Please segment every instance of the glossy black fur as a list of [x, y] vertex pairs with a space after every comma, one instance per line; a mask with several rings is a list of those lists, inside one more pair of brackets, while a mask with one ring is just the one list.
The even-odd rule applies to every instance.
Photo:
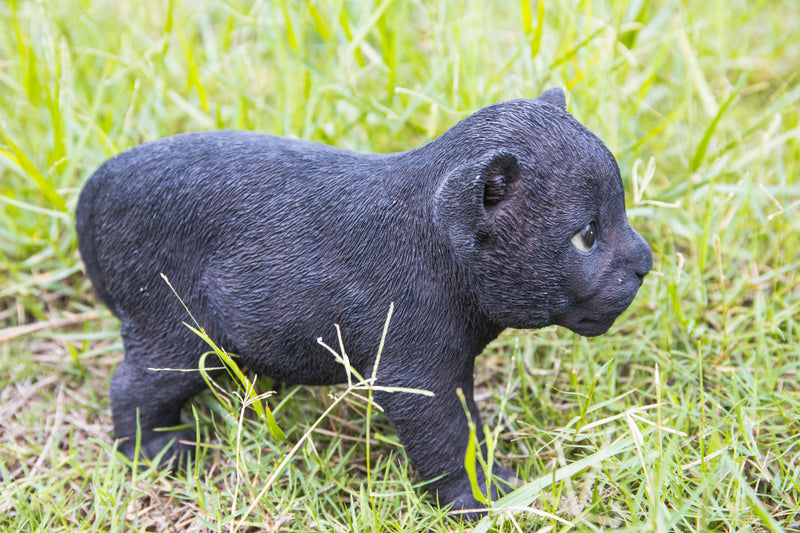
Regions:
[[[174, 453], [192, 449], [177, 439], [194, 440], [194, 432], [154, 432], [155, 428], [177, 425], [182, 405], [205, 386], [198, 372], [151, 371], [152, 367], [196, 369], [205, 344], [182, 324], [188, 315], [159, 274], [165, 273], [199, 322], [219, 344], [260, 375], [291, 383], [320, 385], [345, 382], [344, 369], [315, 339], [336, 345], [334, 324], [339, 324], [351, 363], [363, 375], [370, 375], [390, 302], [396, 306], [378, 372], [379, 384], [431, 390], [435, 397], [403, 393], [380, 393], [376, 396], [423, 480], [444, 476], [430, 484], [442, 504], [454, 502], [456, 508], [481, 507], [472, 494], [463, 464], [469, 429], [455, 389], [463, 389], [473, 420], [480, 419], [473, 397], [473, 366], [476, 356], [505, 328], [538, 328], [556, 323], [584, 335], [601, 335], [631, 302], [652, 264], [650, 248], [628, 223], [617, 162], [601, 141], [566, 112], [561, 89], [551, 89], [535, 100], [512, 100], [483, 108], [426, 145], [404, 153], [363, 154], [316, 143], [242, 131], [220, 131], [177, 135], [131, 148], [104, 163], [83, 188], [76, 214], [80, 250], [97, 293], [122, 323], [125, 358], [113, 377], [110, 394], [116, 432], [122, 451], [132, 457], [138, 417], [144, 453], [152, 457], [173, 440]], [[594, 221], [598, 242], [589, 253], [577, 251], [570, 238]], [[499, 478], [514, 479], [510, 469], [497, 468]]]

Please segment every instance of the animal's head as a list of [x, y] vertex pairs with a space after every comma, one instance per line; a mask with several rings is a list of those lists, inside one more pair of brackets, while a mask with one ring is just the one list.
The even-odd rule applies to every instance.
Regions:
[[441, 138], [461, 162], [465, 161], [442, 180], [433, 203], [438, 226], [445, 229], [458, 262], [476, 282], [475, 297], [484, 316], [503, 327], [536, 328], [556, 323], [586, 336], [603, 334], [631, 303], [652, 264], [652, 253], [646, 242], [631, 226], [625, 212], [623, 187], [617, 162], [601, 141], [566, 112], [562, 90], [550, 89], [534, 100], [518, 100], [487, 107], [461, 122]]

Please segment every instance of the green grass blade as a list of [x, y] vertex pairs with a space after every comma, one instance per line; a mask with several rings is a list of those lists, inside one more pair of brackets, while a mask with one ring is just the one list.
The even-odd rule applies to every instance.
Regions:
[[23, 171], [23, 175], [33, 182], [44, 197], [57, 211], [67, 212], [67, 207], [65, 201], [52, 185], [38, 170], [25, 154], [11, 139], [4, 130], [2, 136], [5, 142], [11, 148], [10, 152], [4, 149], [0, 149], [0, 154], [4, 155]]
[[[492, 514], [506, 509], [514, 509], [519, 510], [529, 506], [539, 494], [549, 487], [558, 482], [571, 477], [589, 468], [599, 468], [602, 462], [635, 448], [635, 440], [633, 436], [621, 439], [591, 455], [573, 462], [567, 466], [556, 470], [528, 483], [496, 501], [492, 507]], [[473, 533], [487, 533], [491, 524], [490, 517], [486, 516], [474, 529]], [[643, 436], [656, 430], [652, 428], [642, 432]]]
[[692, 171], [696, 171], [702, 163], [709, 143], [721, 119], [728, 110], [739, 94], [744, 87], [751, 71], [741, 76], [730, 95], [719, 109], [709, 125], [706, 129], [702, 138], [691, 160], [690, 167]]

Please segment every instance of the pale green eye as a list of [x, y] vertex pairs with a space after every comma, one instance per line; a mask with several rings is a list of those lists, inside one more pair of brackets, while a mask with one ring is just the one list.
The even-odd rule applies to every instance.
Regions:
[[574, 235], [571, 240], [572, 244], [581, 252], [588, 253], [593, 248], [596, 239], [594, 223], [589, 223], [582, 230]]

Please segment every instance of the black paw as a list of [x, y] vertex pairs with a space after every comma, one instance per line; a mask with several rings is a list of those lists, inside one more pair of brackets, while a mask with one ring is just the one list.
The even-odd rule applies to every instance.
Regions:
[[[185, 428], [180, 430], [162, 431], [151, 431], [141, 435], [139, 449], [139, 462], [148, 463], [157, 460], [159, 468], [171, 470], [176, 470], [194, 458], [196, 434], [193, 428]], [[136, 437], [124, 437], [119, 439], [118, 451], [133, 462], [136, 452]]]
[[[460, 519], [465, 522], [474, 522], [484, 517], [487, 513], [485, 505], [474, 497], [471, 484], [465, 475], [457, 481], [452, 482], [446, 486], [438, 489], [440, 504], [445, 504], [449, 498], [453, 504], [450, 512], [456, 520]], [[517, 478], [512, 470], [504, 467], [495, 466], [493, 470], [492, 480], [489, 490], [489, 501], [493, 502], [521, 485], [521, 481]], [[486, 481], [483, 473], [478, 471], [478, 486], [482, 491], [486, 491]]]
[[457, 520], [461, 520], [464, 522], [475, 522], [484, 517], [487, 513], [485, 505], [477, 500], [471, 493], [463, 494], [456, 498], [450, 511], [451, 515]]

